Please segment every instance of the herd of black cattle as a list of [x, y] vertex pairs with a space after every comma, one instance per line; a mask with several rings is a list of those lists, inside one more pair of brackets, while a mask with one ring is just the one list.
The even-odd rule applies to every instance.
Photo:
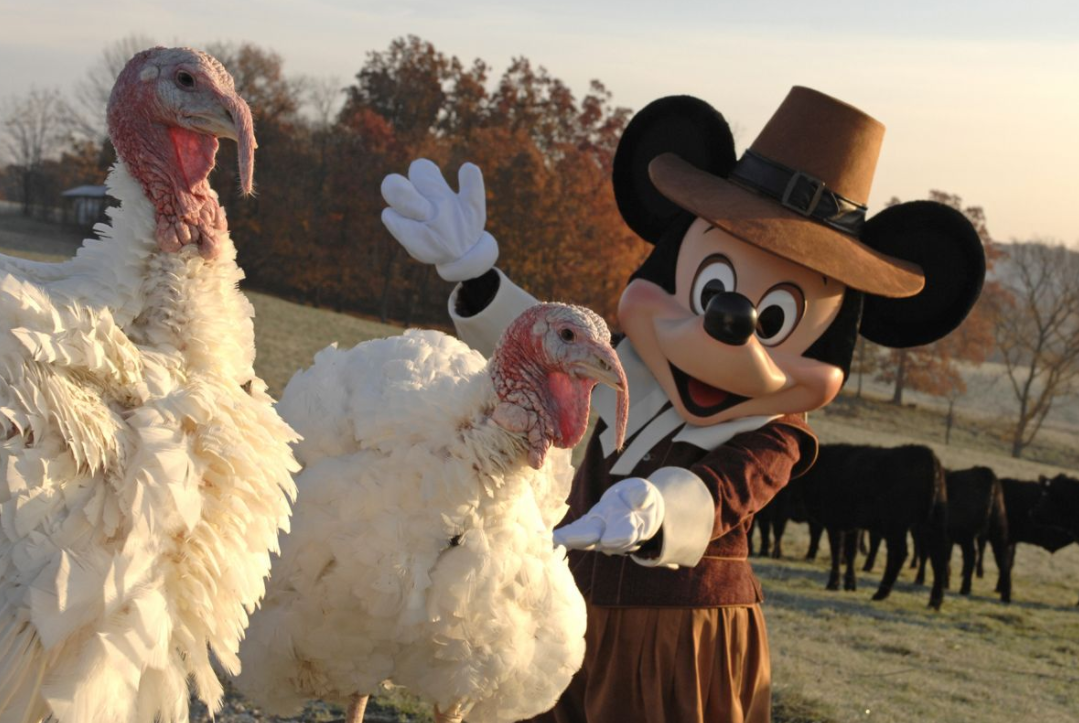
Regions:
[[831, 571], [827, 585], [829, 590], [839, 590], [842, 562], [847, 563], [842, 583], [847, 590], [855, 589], [855, 558], [862, 532], [868, 533], [869, 543], [864, 570], [871, 571], [881, 539], [886, 543], [886, 566], [874, 600], [887, 598], [908, 555], [908, 532], [915, 542], [911, 565], [919, 567], [915, 583], [923, 583], [927, 559], [934, 573], [929, 606], [940, 609], [948, 583], [953, 544], [961, 547], [963, 563], [960, 593], [969, 596], [975, 567], [982, 575], [982, 555], [988, 542], [999, 570], [996, 590], [1004, 602], [1011, 601], [1011, 576], [1017, 543], [1038, 545], [1052, 552], [1079, 540], [1079, 480], [1062, 475], [1032, 481], [998, 478], [990, 468], [980, 466], [958, 471], [946, 470], [930, 447], [915, 445], [887, 448], [844, 444], [822, 445], [816, 464], [807, 474], [790, 482], [756, 517], [753, 525], [761, 534], [760, 555], [780, 558], [783, 532], [788, 521], [810, 523], [810, 546], [807, 559], [815, 559], [822, 531], [827, 532], [831, 550]]

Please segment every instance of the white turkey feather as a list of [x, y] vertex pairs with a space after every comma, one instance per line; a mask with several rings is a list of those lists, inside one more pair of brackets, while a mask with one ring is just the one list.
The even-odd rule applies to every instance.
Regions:
[[212, 711], [218, 709], [222, 690], [211, 665], [211, 653], [232, 673], [239, 669], [237, 653], [249, 615], [261, 598], [279, 530], [287, 529], [296, 465], [289, 448], [296, 435], [275, 413], [264, 384], [254, 373], [253, 309], [237, 288], [241, 277], [231, 240], [222, 232], [220, 255], [207, 261], [193, 244], [173, 254], [157, 250], [155, 212], [140, 186], [119, 163], [108, 178], [109, 192], [122, 202], [69, 262], [38, 265], [0, 256], [0, 723], [36, 723], [48, 716], [59, 723], [169, 723], [187, 720], [188, 678]]
[[273, 713], [290, 714], [311, 697], [347, 704], [350, 694], [374, 692], [383, 681], [405, 686], [445, 710], [457, 705], [473, 706], [467, 720], [479, 723], [519, 720], [550, 708], [582, 662], [585, 607], [567, 566], [564, 549], [552, 547], [551, 529], [565, 512], [573, 471], [568, 450], [551, 449], [540, 471], [528, 466], [524, 442], [489, 419], [497, 400], [485, 358], [459, 341], [440, 332], [410, 330], [402, 336], [366, 342], [346, 351], [332, 347], [319, 351], [311, 368], [297, 373], [287, 386], [277, 409], [303, 438], [294, 448], [304, 469], [297, 477], [298, 497], [289, 534], [284, 537], [261, 609], [255, 613], [240, 653], [245, 665], [237, 685]]

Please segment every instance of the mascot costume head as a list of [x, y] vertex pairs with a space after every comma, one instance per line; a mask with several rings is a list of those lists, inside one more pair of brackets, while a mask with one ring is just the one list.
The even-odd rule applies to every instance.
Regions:
[[920, 201], [895, 205], [866, 220], [866, 205], [884, 133], [884, 125], [851, 106], [813, 90], [795, 86], [742, 158], [736, 160], [731, 130], [722, 115], [705, 102], [688, 96], [667, 97], [651, 103], [630, 120], [618, 147], [612, 178], [618, 207], [628, 226], [655, 248], [627, 284], [619, 305], [619, 322], [638, 353], [685, 421], [703, 426], [749, 416], [807, 412], [828, 404], [838, 393], [848, 373], [857, 334], [893, 349], [926, 344], [945, 336], [962, 322], [980, 293], [985, 271], [984, 251], [976, 231], [962, 213], [938, 203]]

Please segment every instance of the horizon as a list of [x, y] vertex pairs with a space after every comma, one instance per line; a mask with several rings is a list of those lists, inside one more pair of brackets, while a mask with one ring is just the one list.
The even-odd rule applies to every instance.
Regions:
[[924, 0], [915, 0], [900, 8], [868, 8], [850, 1], [826, 3], [827, 17], [842, 19], [822, 28], [820, 7], [806, 8], [790, 0], [770, 4], [770, 8], [718, 7], [695, 0], [671, 4], [661, 16], [643, 2], [572, 4], [565, 0], [551, 0], [542, 7], [471, 0], [448, 6], [427, 0], [408, 0], [389, 7], [371, 2], [268, 0], [255, 18], [242, 9], [193, 0], [180, 9], [168, 4], [120, 0], [114, 12], [48, 0], [29, 5], [0, 0], [8, 36], [0, 48], [0, 66], [19, 70], [0, 75], [0, 106], [34, 88], [57, 88], [67, 96], [108, 46], [130, 35], [147, 35], [159, 43], [201, 46], [215, 41], [250, 42], [280, 54], [287, 76], [338, 77], [343, 88], [351, 83], [370, 52], [383, 52], [395, 38], [415, 35], [466, 64], [479, 57], [489, 64], [494, 83], [514, 57], [524, 56], [567, 84], [579, 100], [596, 78], [612, 93], [611, 104], [636, 110], [664, 95], [687, 93], [710, 102], [731, 121], [739, 152], [749, 145], [793, 85], [807, 85], [854, 105], [885, 124], [887, 131], [869, 203], [871, 215], [894, 197], [915, 201], [935, 189], [962, 197], [964, 206], [982, 206], [993, 239], [1058, 241], [1079, 249], [1079, 215], [1072, 209], [1079, 184], [1072, 172], [1079, 164], [1079, 6], [1056, 0], [1013, 6], [1001, 0], [942, 8]]

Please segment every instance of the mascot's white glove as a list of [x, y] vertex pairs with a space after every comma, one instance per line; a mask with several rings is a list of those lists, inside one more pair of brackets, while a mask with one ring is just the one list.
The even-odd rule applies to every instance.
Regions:
[[481, 171], [475, 164], [464, 163], [458, 173], [459, 193], [453, 192], [434, 163], [426, 159], [418, 159], [410, 165], [408, 179], [396, 173], [386, 177], [381, 186], [382, 195], [390, 207], [383, 210], [382, 221], [389, 231], [405, 248], [412, 257], [422, 262], [435, 265], [440, 276], [447, 281], [457, 282], [479, 277], [493, 267], [498, 257], [497, 241], [483, 229], [486, 221], [484, 184]]
[[610, 487], [601, 498], [584, 516], [554, 531], [554, 544], [574, 549], [599, 551], [608, 554], [627, 554], [633, 552], [659, 532], [664, 518], [665, 509], [663, 497], [655, 485], [643, 478], [631, 477], [622, 480]]

